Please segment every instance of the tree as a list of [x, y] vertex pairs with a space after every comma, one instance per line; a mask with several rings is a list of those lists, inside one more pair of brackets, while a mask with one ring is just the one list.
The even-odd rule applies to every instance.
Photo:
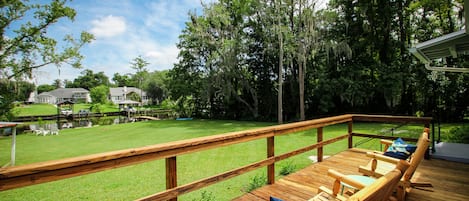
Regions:
[[160, 104], [164, 99], [165, 98], [163, 89], [158, 85], [156, 81], [152, 80], [147, 84], [147, 89], [145, 90], [149, 98], [154, 101], [153, 104]]
[[153, 102], [153, 104], [159, 104], [167, 97], [168, 89], [167, 90], [168, 74], [169, 70], [165, 70], [161, 71], [155, 71], [149, 74], [147, 81], [144, 84], [144, 90], [147, 94], [147, 95]]
[[[279, 52], [278, 73], [278, 90], [277, 88], [278, 94], [278, 98], [277, 96], [278, 101], [278, 105], [277, 109], [278, 115], [278, 124], [282, 124], [283, 122], [283, 76], [283, 59], [284, 55], [283, 40], [283, 28], [280, 15], [278, 15], [277, 18], [277, 28], [276, 30], [278, 38], [279, 46]], [[281, 1], [280, 2], [279, 0], [280, 4], [275, 6], [278, 8], [276, 9], [277, 13], [280, 13]]]
[[[150, 63], [143, 59], [141, 55], [137, 56], [139, 57], [134, 58], [132, 62], [130, 63], [132, 69], [136, 70], [135, 78], [138, 80], [138, 88], [140, 88], [142, 92], [143, 91], [142, 84], [144, 80], [146, 74], [148, 73], [145, 67], [149, 65]], [[143, 98], [141, 93], [140, 95], [140, 100], [142, 106], [143, 104]]]
[[105, 72], [100, 72], [95, 74], [92, 70], [88, 69], [87, 69], [83, 71], [82, 71], [80, 76], [74, 79], [73, 83], [69, 83], [65, 86], [68, 88], [84, 88], [88, 90], [89, 90], [94, 87], [101, 85], [110, 86], [109, 79], [104, 73]]
[[132, 83], [131, 77], [127, 74], [121, 75], [119, 73], [115, 73], [112, 79], [114, 83], [117, 87], [132, 86], [133, 86]]
[[96, 87], [95, 87], [90, 90], [90, 95], [93, 102], [94, 103], [104, 104], [107, 103], [108, 99], [109, 91], [109, 87], [105, 85], [100, 85]]
[[[89, 43], [94, 39], [93, 35], [86, 32], [82, 32], [78, 40], [69, 35], [65, 36], [64, 41], [68, 44], [58, 49], [56, 39], [47, 36], [47, 29], [53, 24], [62, 18], [73, 20], [76, 14], [75, 10], [65, 5], [67, 1], [57, 0], [53, 1], [49, 4], [30, 4], [17, 0], [2, 2], [2, 8], [0, 12], [1, 19], [0, 24], [0, 50], [2, 53], [0, 56], [0, 62], [1, 78], [12, 79], [12, 78], [29, 77], [32, 75], [32, 70], [51, 64], [56, 64], [59, 68], [63, 62], [77, 68], [81, 67], [81, 61], [84, 57], [79, 54], [79, 49], [87, 43]], [[34, 19], [28, 22], [22, 19], [27, 15], [31, 15]]]
[[[424, 41], [460, 29], [463, 23], [456, 15], [461, 12], [463, 0], [426, 0], [366, 1], [332, 0], [327, 9], [315, 11], [315, 0], [292, 1], [288, 0], [271, 1], [265, 0], [222, 0], [205, 5], [201, 15], [189, 14], [189, 19], [177, 45], [180, 50], [179, 60], [168, 74], [168, 91], [172, 99], [193, 96], [195, 114], [216, 118], [251, 119], [289, 121], [333, 113], [361, 112], [366, 113], [385, 113], [413, 115], [417, 110], [427, 114], [436, 106], [435, 99], [441, 100], [444, 112], [448, 117], [460, 118], [467, 107], [467, 74], [430, 73], [408, 53], [408, 48], [416, 41]], [[463, 62], [464, 56], [459, 54], [457, 59], [445, 59], [451, 63]], [[433, 97], [441, 93], [440, 98], [432, 98], [427, 89], [432, 89]]]
[[56, 88], [61, 88], [62, 86], [62, 81], [60, 79], [56, 79], [55, 81], [54, 79], [53, 86]]
[[42, 84], [44, 85], [39, 85], [37, 88], [38, 95], [39, 94], [44, 92], [48, 92], [53, 90], [56, 89], [56, 86], [51, 85], [47, 84]]
[[[48, 4], [36, 4], [18, 0], [2, 1], [1, 5], [0, 14], [0, 80], [5, 83], [12, 79], [19, 81], [26, 77], [30, 78], [34, 69], [37, 69], [47, 65], [55, 65], [59, 67], [64, 64], [68, 64], [76, 68], [80, 68], [83, 57], [79, 52], [80, 48], [94, 39], [93, 35], [83, 31], [78, 39], [75, 38], [70, 35], [66, 35], [64, 39], [65, 45], [58, 46], [56, 39], [48, 36], [47, 31], [49, 27], [63, 18], [73, 20], [76, 14], [75, 10], [66, 6], [66, 0], [57, 0], [53, 1]], [[10, 105], [16, 98], [9, 95], [10, 91], [1, 90], [0, 95], [2, 98], [0, 106], [3, 114], [9, 111]], [[27, 16], [32, 16], [33, 19], [29, 21], [23, 20]]]
[[26, 101], [29, 97], [30, 93], [34, 91], [35, 86], [31, 83], [23, 81], [12, 81], [5, 79], [0, 79], [0, 92], [0, 120], [6, 120], [10, 121], [15, 115], [10, 111], [14, 106], [12, 103], [15, 101]]

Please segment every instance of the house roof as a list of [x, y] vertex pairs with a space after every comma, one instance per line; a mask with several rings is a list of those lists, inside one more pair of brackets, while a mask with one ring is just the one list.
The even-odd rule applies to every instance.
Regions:
[[138, 88], [134, 87], [117, 87], [115, 88], [110, 88], [110, 95], [113, 96], [123, 96], [124, 92], [126, 94], [128, 94], [133, 92], [139, 95], [142, 94], [142, 96], [146, 96], [146, 92], [143, 91]]
[[430, 63], [432, 59], [437, 59], [447, 57], [455, 57], [455, 58], [459, 55], [469, 53], [469, 36], [464, 29], [459, 31], [455, 32], [436, 38], [420, 43], [410, 50], [412, 53], [424, 63]]
[[59, 98], [72, 98], [74, 93], [89, 93], [89, 91], [83, 88], [60, 88], [47, 92], [40, 93], [39, 96], [43, 95], [47, 95], [52, 96]]
[[417, 44], [412, 48], [409, 49], [410, 52], [422, 62], [424, 63], [427, 69], [432, 70], [438, 71], [461, 72], [469, 72], [469, 68], [459, 67], [432, 67], [431, 64], [432, 60], [449, 57], [457, 58], [460, 55], [464, 55], [469, 54], [469, 1], [465, 1], [464, 5], [465, 11], [465, 21], [466, 29], [455, 32]]

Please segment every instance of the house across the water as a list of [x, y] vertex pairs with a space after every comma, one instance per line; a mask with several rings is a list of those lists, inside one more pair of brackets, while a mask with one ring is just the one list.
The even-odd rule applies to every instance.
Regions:
[[89, 91], [83, 88], [59, 88], [48, 92], [44, 92], [37, 95], [35, 98], [36, 103], [42, 103], [55, 104], [59, 102], [66, 101], [80, 102], [89, 103], [92, 101], [90, 95]]
[[110, 92], [109, 99], [115, 104], [122, 104], [132, 100], [132, 97], [139, 97], [141, 98], [141, 102], [143, 105], [147, 105], [149, 101], [149, 99], [146, 92], [141, 90], [141, 89], [134, 87], [124, 87], [126, 86], [122, 87], [110, 88]]

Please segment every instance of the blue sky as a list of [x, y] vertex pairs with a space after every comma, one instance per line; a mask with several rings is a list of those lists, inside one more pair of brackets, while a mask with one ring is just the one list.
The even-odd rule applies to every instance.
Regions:
[[129, 64], [133, 59], [140, 55], [151, 64], [146, 68], [150, 71], [170, 69], [177, 60], [178, 51], [176, 44], [180, 33], [188, 19], [188, 11], [195, 11], [200, 15], [202, 8], [200, 0], [159, 0], [155, 1], [141, 0], [76, 0], [66, 4], [78, 11], [74, 21], [63, 19], [49, 28], [48, 34], [60, 42], [64, 34], [71, 34], [77, 37], [83, 30], [95, 35], [95, 40], [81, 49], [81, 53], [85, 56], [82, 69], [75, 69], [64, 64], [60, 69], [53, 65], [41, 68], [36, 71], [33, 81], [37, 84], [51, 84], [56, 79], [63, 79], [73, 80], [85, 69], [92, 69], [95, 73], [103, 71], [111, 80], [115, 72], [122, 74], [135, 73]]
[[[79, 76], [83, 70], [90, 69], [97, 73], [103, 71], [111, 80], [115, 72], [121, 74], [136, 73], [129, 65], [133, 59], [140, 55], [151, 64], [145, 68], [151, 72], [158, 70], [171, 69], [177, 61], [178, 50], [176, 46], [180, 34], [188, 20], [188, 11], [195, 11], [199, 16], [202, 12], [201, 1], [205, 3], [213, 2], [217, 0], [75, 0], [66, 4], [78, 11], [74, 21], [62, 19], [48, 29], [48, 35], [53, 37], [60, 42], [65, 34], [72, 34], [77, 38], [83, 30], [94, 34], [95, 40], [81, 49], [81, 53], [84, 57], [82, 69], [75, 69], [67, 65], [62, 65], [59, 70], [54, 64], [36, 70], [32, 81], [36, 84], [52, 84], [54, 79], [72, 80]], [[329, 0], [318, 0], [320, 7], [324, 7]]]

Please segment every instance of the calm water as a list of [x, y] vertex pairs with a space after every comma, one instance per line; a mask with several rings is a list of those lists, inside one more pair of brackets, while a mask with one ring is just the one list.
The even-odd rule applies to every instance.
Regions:
[[[70, 120], [63, 120], [59, 122], [55, 121], [29, 122], [25, 122], [17, 126], [17, 134], [28, 133], [32, 130], [42, 128], [46, 130], [51, 130], [52, 128], [67, 129], [82, 127], [90, 127], [98, 125], [109, 125], [126, 123], [135, 122], [135, 119], [131, 118], [128, 118], [124, 116], [110, 116], [106, 117], [100, 117], [86, 118]], [[11, 127], [6, 129], [0, 130], [0, 135], [11, 135]]]

